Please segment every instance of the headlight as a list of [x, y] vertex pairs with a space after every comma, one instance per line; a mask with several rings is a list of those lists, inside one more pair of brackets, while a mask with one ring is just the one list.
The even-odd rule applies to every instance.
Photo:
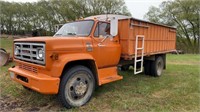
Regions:
[[16, 46], [14, 52], [15, 57], [16, 56], [20, 54], [20, 50], [19, 46]]
[[37, 59], [41, 60], [44, 59], [44, 50], [41, 48], [37, 50]]

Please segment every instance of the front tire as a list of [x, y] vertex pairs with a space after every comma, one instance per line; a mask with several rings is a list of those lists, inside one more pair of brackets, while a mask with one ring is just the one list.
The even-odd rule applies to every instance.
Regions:
[[77, 107], [81, 106], [85, 104], [91, 99], [93, 91], [94, 91], [95, 86], [95, 82], [94, 77], [92, 73], [87, 67], [79, 65], [79, 66], [72, 67], [72, 68], [67, 71], [63, 74], [64, 76], [62, 77], [59, 89], [58, 97], [62, 105], [67, 108]]

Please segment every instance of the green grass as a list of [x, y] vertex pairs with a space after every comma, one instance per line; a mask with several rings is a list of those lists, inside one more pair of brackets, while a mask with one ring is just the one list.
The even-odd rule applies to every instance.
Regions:
[[169, 59], [167, 63], [172, 64], [178, 64], [193, 65], [200, 65], [200, 55], [198, 54], [186, 54], [184, 55], [180, 55], [176, 56], [172, 55], [168, 55], [167, 59], [168, 58]]
[[4, 38], [0, 38], [0, 48], [4, 48], [7, 52], [12, 52], [12, 49], [13, 39]]
[[[199, 63], [200, 59], [200, 55], [193, 55], [189, 54], [181, 55], [173, 55], [169, 54], [167, 57], [167, 69], [163, 73], [162, 77], [154, 77], [143, 75], [145, 74], [134, 75], [132, 70], [125, 72], [119, 72], [119, 74], [123, 76], [123, 80], [118, 81], [104, 85], [98, 88], [95, 92], [93, 97], [89, 103], [81, 107], [68, 110], [62, 107], [59, 103], [57, 99], [56, 95], [43, 95], [36, 92], [30, 91], [25, 90], [21, 85], [10, 80], [7, 69], [15, 63], [11, 63], [5, 67], [1, 67], [0, 76], [1, 94], [3, 101], [10, 101], [8, 102], [17, 101], [19, 105], [14, 107], [22, 109], [20, 110], [28, 111], [31, 109], [39, 109], [42, 111], [50, 111], [48, 110], [57, 111], [120, 111], [136, 111], [145, 112], [150, 111], [154, 112], [159, 111], [167, 112], [176, 111], [180, 112], [189, 111], [193, 112], [200, 111], [200, 89], [199, 85], [200, 79], [199, 75], [200, 71], [200, 65]], [[6, 48], [10, 49], [12, 48], [10, 40], [5, 39], [1, 40]], [[12, 107], [7, 107], [11, 108], [12, 111]], [[5, 43], [10, 42], [7, 44]]]

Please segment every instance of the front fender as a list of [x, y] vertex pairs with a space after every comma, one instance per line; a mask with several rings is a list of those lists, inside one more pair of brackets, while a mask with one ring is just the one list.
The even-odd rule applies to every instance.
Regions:
[[[56, 59], [52, 66], [52, 73], [53, 71], [52, 76], [55, 77], [60, 77], [62, 74], [62, 72], [66, 64], [72, 61], [85, 60], [89, 60], [87, 59], [92, 60], [96, 61], [95, 60], [90, 54], [82, 53], [76, 53], [72, 54], [64, 54], [58, 57], [60, 58], [57, 60]], [[97, 64], [96, 67], [97, 69]]]

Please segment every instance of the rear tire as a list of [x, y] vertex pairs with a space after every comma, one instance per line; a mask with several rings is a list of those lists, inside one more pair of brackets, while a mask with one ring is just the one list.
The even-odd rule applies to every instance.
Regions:
[[151, 68], [151, 74], [156, 77], [158, 77], [162, 75], [162, 72], [164, 68], [164, 61], [162, 57], [160, 56], [156, 57], [156, 60], [154, 61], [152, 61]]
[[95, 88], [95, 81], [94, 77], [92, 73], [87, 67], [79, 65], [80, 66], [75, 66], [70, 69], [63, 74], [64, 76], [62, 77], [59, 89], [58, 98], [63, 106], [67, 108], [78, 107], [84, 105], [91, 99], [93, 92]]
[[149, 60], [145, 60], [144, 67], [144, 71], [145, 75], [151, 75], [151, 61]]

